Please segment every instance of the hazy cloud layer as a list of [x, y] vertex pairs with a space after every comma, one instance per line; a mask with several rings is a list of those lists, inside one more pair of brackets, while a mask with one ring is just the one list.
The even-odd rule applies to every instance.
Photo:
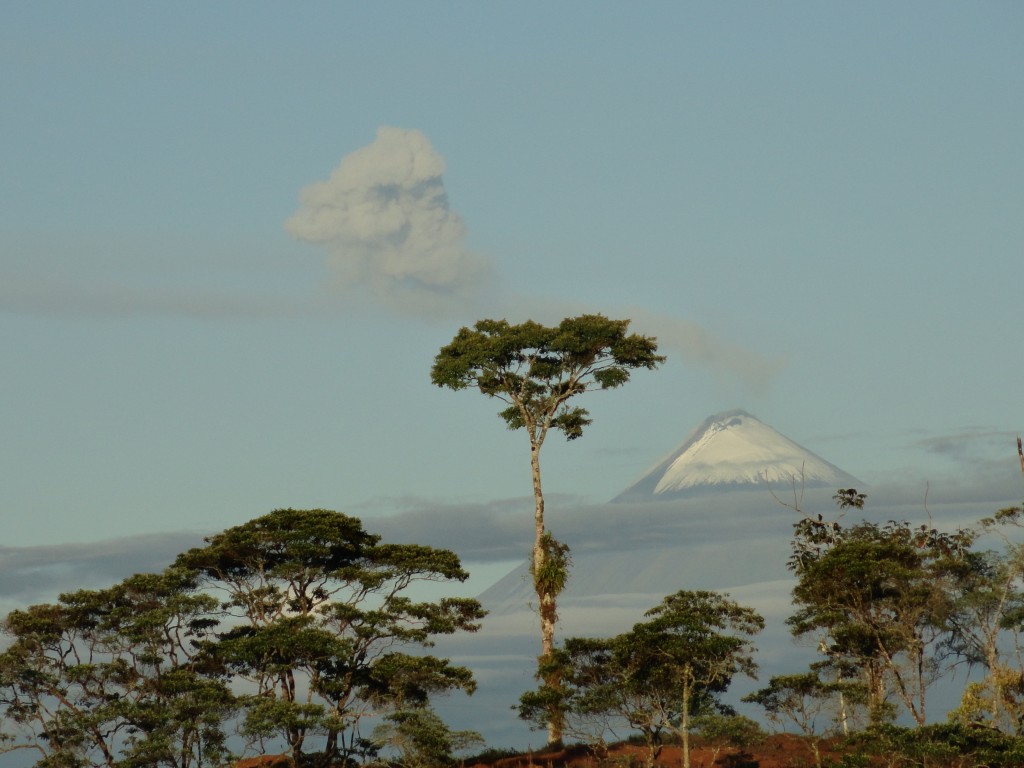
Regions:
[[277, 316], [306, 310], [309, 302], [290, 302], [274, 298], [250, 296], [232, 296], [199, 290], [177, 291], [161, 288], [145, 288], [113, 283], [73, 283], [49, 276], [37, 278], [0, 279], [0, 310], [20, 314], [62, 315], [102, 317], [178, 316], [207, 318]]
[[920, 439], [913, 444], [932, 453], [951, 457], [956, 460], [972, 460], [979, 455], [1003, 455], [1016, 461], [1017, 450], [1015, 444], [1018, 433], [1006, 430], [994, 430], [982, 427], [970, 427], [957, 434], [929, 437]]
[[174, 532], [143, 535], [85, 543], [57, 544], [26, 547], [0, 547], [0, 604], [7, 609], [53, 600], [62, 592], [83, 588], [101, 588], [112, 585], [135, 573], [160, 571], [171, 563], [179, 553], [202, 544], [203, 534], [196, 532]]
[[418, 311], [436, 311], [476, 297], [488, 279], [489, 266], [481, 256], [470, 251], [465, 244], [466, 229], [461, 218], [450, 208], [442, 179], [444, 161], [421, 132], [384, 126], [378, 129], [375, 141], [345, 157], [327, 180], [314, 183], [302, 190], [300, 208], [284, 225], [293, 238], [326, 247], [339, 286], [344, 289], [365, 288], [384, 303]]
[[[805, 514], [835, 515], [834, 489], [808, 489], [796, 500], [791, 489], [775, 489], [778, 500], [766, 488], [666, 502], [644, 502], [605, 504], [587, 503], [573, 496], [547, 496], [547, 521], [556, 537], [570, 544], [575, 554], [650, 551], [680, 542], [690, 542], [708, 546], [740, 541], [762, 541], [765, 537], [779, 536], [788, 541], [792, 525], [800, 516], [791, 506], [798, 505]], [[385, 517], [365, 518], [366, 527], [390, 540], [421, 543], [454, 549], [466, 562], [526, 559], [532, 540], [532, 498], [525, 497], [484, 503], [446, 504], [434, 501], [402, 499], [396, 502], [397, 512]], [[1021, 486], [1018, 468], [1001, 462], [974, 467], [963, 474], [954, 472], [931, 478], [905, 477], [903, 482], [866, 486], [869, 501], [863, 516], [871, 520], [907, 519], [920, 522], [929, 518], [948, 526], [967, 526], [1017, 500]], [[741, 531], [733, 524], [740, 518], [744, 522]]]
[[[579, 555], [608, 553], [620, 557], [636, 552], [647, 558], [651, 551], [686, 543], [709, 547], [775, 538], [786, 542], [799, 515], [772, 498], [767, 489], [667, 502], [592, 504], [567, 495], [548, 495], [548, 521], [554, 533]], [[161, 570], [180, 552], [202, 543], [203, 532], [176, 532], [137, 536], [89, 543], [0, 548], [0, 601], [7, 606], [52, 599], [60, 592], [75, 588], [108, 586], [135, 572]], [[473, 503], [448, 503], [427, 499], [382, 499], [353, 514], [361, 516], [365, 527], [388, 541], [425, 544], [454, 550], [467, 564], [526, 560], [532, 540], [532, 498], [525, 497]], [[868, 488], [867, 518], [872, 520], [905, 519], [924, 521], [929, 517], [946, 526], [969, 525], [1007, 505], [1019, 503], [1021, 484], [1016, 463], [1003, 460], [963, 473], [928, 479], [912, 477]], [[807, 490], [800, 504], [806, 514], [835, 514], [830, 490]], [[790, 503], [789, 495], [781, 494], [781, 501]], [[734, 523], [743, 519], [741, 531]]]
[[[557, 538], [571, 544], [574, 552], [613, 552], [652, 549], [683, 536], [691, 540], [705, 542], [735, 537], [735, 531], [723, 526], [717, 513], [709, 513], [706, 500], [697, 499], [680, 502], [645, 502], [629, 504], [587, 504], [571, 497], [547, 495], [548, 523]], [[388, 517], [365, 520], [366, 526], [389, 540], [421, 543], [452, 548], [467, 562], [527, 558], [533, 536], [532, 497], [485, 504], [442, 505], [425, 501]], [[756, 516], [766, 529], [781, 524], [787, 533], [789, 511], [781, 508], [767, 495], [755, 493], [730, 494], [729, 508], [743, 514]], [[723, 508], [716, 502], [714, 509]]]

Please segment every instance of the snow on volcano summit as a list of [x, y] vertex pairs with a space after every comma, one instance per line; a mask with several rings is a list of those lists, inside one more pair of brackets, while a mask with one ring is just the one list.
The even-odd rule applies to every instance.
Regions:
[[744, 411], [734, 410], [712, 416], [696, 429], [680, 447], [612, 501], [666, 500], [720, 489], [765, 488], [765, 484], [788, 487], [797, 482], [808, 488], [828, 487], [833, 489], [861, 485], [854, 477], [789, 439]]

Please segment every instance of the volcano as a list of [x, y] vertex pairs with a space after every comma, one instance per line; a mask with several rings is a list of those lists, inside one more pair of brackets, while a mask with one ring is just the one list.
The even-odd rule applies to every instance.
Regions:
[[[785, 567], [792, 524], [804, 513], [828, 511], [834, 507], [833, 496], [838, 488], [863, 487], [859, 480], [744, 411], [735, 409], [706, 418], [676, 450], [610, 502], [579, 514], [567, 509], [549, 515], [553, 529], [573, 545], [573, 576], [561, 603], [567, 607], [578, 599], [607, 600], [609, 595], [668, 593], [682, 585], [719, 589], [789, 577]], [[493, 611], [515, 610], [534, 599], [528, 564], [523, 563], [480, 596]]]
[[763, 492], [770, 486], [791, 487], [794, 483], [804, 488], [836, 488], [861, 485], [857, 479], [742, 410], [733, 410], [711, 416], [695, 429], [681, 445], [631, 486], [614, 498], [612, 502], [665, 501], [702, 495], [713, 491], [757, 489]]

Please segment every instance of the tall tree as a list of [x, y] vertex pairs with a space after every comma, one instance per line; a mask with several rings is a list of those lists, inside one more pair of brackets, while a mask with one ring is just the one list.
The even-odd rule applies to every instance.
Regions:
[[[472, 387], [507, 404], [499, 413], [510, 429], [525, 429], [529, 440], [534, 506], [535, 535], [531, 563], [539, 610], [542, 645], [540, 665], [554, 652], [558, 594], [565, 583], [566, 549], [546, 529], [544, 496], [541, 482], [540, 451], [550, 431], [560, 431], [569, 441], [579, 438], [591, 422], [588, 411], [569, 402], [584, 392], [618, 387], [628, 382], [632, 369], [655, 368], [666, 359], [658, 354], [655, 338], [628, 333], [629, 320], [614, 320], [595, 313], [564, 319], [557, 327], [547, 327], [531, 320], [515, 326], [504, 320], [481, 319], [472, 329], [463, 327], [435, 358], [430, 377], [434, 385], [459, 390]], [[559, 742], [561, 735], [557, 719], [549, 727], [549, 743]]]
[[333, 511], [281, 509], [206, 539], [208, 545], [180, 555], [176, 565], [198, 572], [203, 588], [221, 593], [228, 617], [212, 653], [237, 677], [248, 682], [255, 693], [240, 698], [244, 711], [243, 732], [253, 739], [285, 738], [294, 765], [310, 753], [310, 737], [320, 737], [322, 763], [331, 764], [345, 760], [369, 744], [358, 733], [362, 716], [426, 704], [431, 694], [460, 689], [470, 692], [475, 688], [470, 671], [429, 655], [402, 651], [432, 646], [434, 636], [477, 629], [484, 613], [476, 599], [442, 598], [433, 602], [416, 602], [403, 593], [416, 581], [466, 580], [467, 576], [454, 552], [416, 545], [389, 545], [363, 529], [360, 520]]

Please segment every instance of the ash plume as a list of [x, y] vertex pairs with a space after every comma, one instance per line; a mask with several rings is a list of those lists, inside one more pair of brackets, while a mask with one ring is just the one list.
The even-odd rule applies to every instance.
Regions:
[[374, 142], [344, 157], [326, 180], [315, 182], [302, 190], [300, 207], [284, 226], [294, 238], [326, 247], [337, 287], [347, 294], [366, 289], [376, 301], [417, 313], [436, 313], [454, 304], [471, 302], [487, 284], [490, 272], [488, 261], [465, 246], [466, 228], [460, 216], [450, 207], [443, 181], [444, 161], [421, 132], [385, 126], [378, 129]]

